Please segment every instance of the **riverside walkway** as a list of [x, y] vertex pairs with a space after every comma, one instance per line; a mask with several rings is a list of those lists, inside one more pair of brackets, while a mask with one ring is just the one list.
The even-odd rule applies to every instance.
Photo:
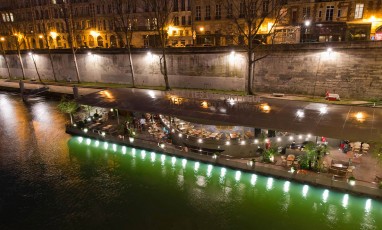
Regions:
[[[262, 174], [269, 175], [310, 184], [332, 188], [343, 191], [370, 196], [377, 198], [382, 199], [382, 191], [374, 181], [375, 175], [382, 175], [382, 170], [376, 158], [370, 153], [359, 158], [354, 163], [355, 167], [353, 174], [357, 181], [356, 186], [351, 186], [344, 180], [334, 180], [331, 174], [327, 173], [323, 173], [307, 172], [308, 173], [288, 172], [287, 168], [282, 165], [280, 156], [276, 157], [276, 164], [268, 164], [257, 162], [253, 165], [249, 165], [249, 159], [234, 157], [221, 156], [215, 159], [210, 156], [195, 153], [185, 152], [171, 146], [169, 146], [164, 150], [157, 145], [157, 143], [152, 143], [136, 140], [133, 144], [126, 141], [122, 141], [116, 137], [110, 136], [104, 137], [109, 141], [127, 145], [139, 148], [144, 148], [156, 151], [166, 152], [168, 154], [210, 163]], [[337, 149], [330, 149], [330, 153], [326, 158], [326, 162], [332, 159], [337, 160], [348, 161], [348, 159], [353, 157], [351, 153], [345, 154]], [[61, 94], [73, 94], [72, 85], [49, 85], [50, 92]], [[9, 82], [0, 78], [0, 88], [8, 88], [16, 90], [19, 88], [18, 82]], [[79, 95], [87, 95], [104, 89], [100, 88], [93, 88], [79, 87]], [[69, 129], [68, 132], [72, 134], [96, 138], [100, 138], [91, 134], [85, 134], [75, 129]], [[41, 84], [25, 82], [25, 89], [35, 89], [41, 87]], [[304, 97], [292, 96], [287, 95], [278, 100], [304, 100]], [[260, 97], [272, 97], [265, 94], [261, 94]], [[366, 102], [355, 102], [351, 104], [362, 104]]]

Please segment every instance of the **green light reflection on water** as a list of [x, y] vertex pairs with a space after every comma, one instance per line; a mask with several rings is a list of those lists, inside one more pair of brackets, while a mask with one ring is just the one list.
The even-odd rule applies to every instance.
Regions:
[[[120, 169], [134, 175], [135, 183], [146, 184], [149, 188], [154, 182], [156, 189], [167, 192], [157, 194], [177, 194], [170, 199], [184, 202], [181, 207], [191, 214], [198, 216], [202, 219], [204, 214], [214, 215], [213, 219], [224, 219], [221, 226], [230, 226], [245, 227], [262, 226], [272, 229], [291, 227], [298, 229], [306, 229], [301, 226], [314, 225], [315, 230], [319, 228], [340, 229], [382, 229], [382, 221], [379, 217], [382, 213], [382, 204], [378, 201], [362, 197], [356, 197], [351, 195], [325, 189], [254, 174], [239, 171], [197, 162], [181, 158], [172, 157], [152, 152], [148, 153], [150, 160], [146, 160], [146, 150], [138, 150], [141, 157], [135, 158], [137, 150], [125, 146], [113, 145], [111, 149], [108, 143], [93, 141], [94, 145], [83, 142], [84, 137], [71, 138], [69, 145], [79, 159], [84, 157], [85, 150], [90, 150], [91, 154], [86, 157], [96, 159], [102, 155], [107, 155], [108, 160], [114, 155], [113, 159]], [[205, 220], [206, 224], [216, 228], [216, 223]], [[164, 209], [171, 207], [168, 203], [162, 203]], [[186, 218], [183, 213], [173, 218]], [[151, 206], [145, 202], [143, 196], [141, 202]], [[150, 175], [150, 179], [142, 175]]]

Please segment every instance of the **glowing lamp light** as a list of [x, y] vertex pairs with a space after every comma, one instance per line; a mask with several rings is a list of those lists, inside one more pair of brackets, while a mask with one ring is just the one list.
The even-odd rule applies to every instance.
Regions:
[[302, 135], [299, 135], [298, 138], [301, 139], [302, 139]]
[[182, 133], [179, 133], [178, 135], [181, 139], [183, 135], [182, 134]]
[[306, 20], [304, 23], [304, 24], [306, 27], [310, 26], [311, 22], [310, 20]]
[[1, 36], [0, 41], [5, 41], [5, 39], [6, 38], [2, 37]]
[[92, 35], [93, 37], [97, 37], [101, 34], [95, 31], [90, 31], [90, 35]]
[[88, 52], [87, 55], [90, 56], [93, 54], [90, 52]]
[[39, 35], [39, 38], [42, 39], [43, 37], [43, 35]]
[[235, 104], [235, 100], [232, 98], [230, 98], [227, 100], [228, 102], [231, 106]]
[[203, 143], [203, 141], [200, 137], [198, 140], [198, 143]]
[[106, 134], [107, 133], [103, 132], [100, 134], [104, 137]]
[[241, 176], [241, 172], [240, 171], [236, 171], [235, 176], [235, 180], [238, 181], [240, 180]]
[[81, 143], [82, 143], [83, 139], [83, 137], [78, 137], [78, 142]]
[[229, 56], [229, 62], [232, 63], [235, 61], [235, 51], [231, 51], [230, 55]]
[[204, 27], [200, 27], [199, 29], [202, 33], [204, 31]]
[[162, 153], [161, 158], [162, 163], [164, 163], [166, 158], [167, 157], [163, 154]]
[[256, 139], [254, 141], [255, 144], [258, 144], [259, 141]]
[[230, 145], [230, 141], [226, 141], [226, 145]]
[[187, 161], [188, 160], [184, 159], [182, 161], [182, 167], [185, 168], [187, 163]]
[[208, 108], [208, 104], [207, 101], [203, 101], [201, 104], [201, 107], [204, 108]]
[[327, 114], [328, 111], [326, 106], [325, 107], [321, 107], [319, 110], [321, 115], [322, 114]]
[[199, 162], [195, 162], [194, 170], [197, 171], [198, 171], [199, 167], [200, 167], [200, 163]]
[[226, 173], [226, 168], [221, 168], [220, 178], [221, 176], [222, 178], [225, 177]]
[[306, 198], [309, 188], [309, 186], [308, 185], [304, 185], [303, 188], [302, 193], [304, 198], [305, 196]]
[[305, 114], [304, 113], [302, 110], [297, 110], [296, 115], [297, 117], [302, 118], [303, 118]]
[[254, 186], [256, 183], [257, 179], [257, 175], [253, 174], [252, 174], [250, 183]]
[[271, 190], [273, 186], [273, 178], [268, 178], [266, 188], [267, 190]]
[[343, 198], [342, 203], [343, 207], [345, 207], [346, 208], [348, 204], [349, 196], [348, 194], [345, 194]]
[[85, 132], [83, 133], [86, 133], [88, 132], [88, 129], [86, 128], [85, 127], [83, 131]]
[[54, 39], [56, 39], [58, 35], [56, 32], [52, 31], [51, 33], [50, 31], [50, 36]]
[[290, 184], [290, 183], [291, 182], [287, 181], [284, 183], [283, 190], [286, 194], [287, 193], [289, 192]]
[[163, 144], [160, 144], [160, 146], [162, 149], [165, 148], [165, 144], [161, 143]]
[[355, 186], [356, 182], [354, 179], [352, 179], [348, 181], [349, 185], [354, 186]]
[[361, 112], [357, 112], [355, 115], [356, 120], [360, 122], [363, 122], [365, 119], [365, 115]]
[[91, 144], [91, 140], [88, 138], [87, 137], [86, 144], [89, 145]]
[[213, 167], [212, 165], [208, 165], [207, 170], [207, 176], [210, 176], [212, 171]]
[[136, 149], [134, 147], [132, 150], [132, 154], [134, 157], [136, 153]]
[[365, 206], [365, 210], [366, 212], [370, 212], [371, 208], [371, 201], [372, 203], [371, 199], [367, 199]]
[[327, 48], [327, 52], [330, 53], [332, 52], [332, 48]]
[[32, 52], [28, 52], [28, 55], [31, 56], [32, 56], [33, 53]]
[[324, 203], [328, 201], [327, 200], [329, 196], [329, 190], [327, 189], [325, 189], [323, 193], [323, 197], [322, 195], [323, 201]]
[[134, 142], [134, 138], [133, 137], [129, 137], [129, 142], [132, 143]]
[[277, 139], [277, 142], [280, 142], [281, 140], [281, 138], [279, 136]]
[[269, 113], [271, 111], [271, 107], [267, 104], [262, 104], [260, 107], [263, 112], [265, 113]]
[[243, 139], [240, 143], [241, 145], [245, 145], [246, 143]]

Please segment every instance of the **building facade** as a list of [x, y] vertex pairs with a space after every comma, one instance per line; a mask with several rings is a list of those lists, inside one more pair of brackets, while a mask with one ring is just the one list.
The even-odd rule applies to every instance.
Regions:
[[[255, 23], [259, 23], [254, 41], [259, 44], [270, 43], [331, 42], [366, 40], [382, 40], [382, 0], [372, 0], [368, 1], [360, 0], [336, 1], [310, 0], [290, 0], [286, 1], [258, 0], [245, 1], [239, 0], [226, 1], [222, 0], [158, 0], [154, 1], [114, 0], [2, 0], [0, 8], [0, 28], [1, 44], [3, 49], [26, 49], [67, 48], [72, 47], [107, 48], [116, 48], [125, 47], [128, 39], [133, 47], [160, 47], [159, 35], [161, 29], [166, 35], [165, 45], [172, 47], [195, 46], [221, 46], [240, 45], [246, 42], [244, 35], [249, 28], [240, 26], [248, 19], [247, 14], [252, 11], [257, 18]], [[151, 2], [166, 1], [167, 12], [163, 12], [166, 17], [166, 24], [163, 28], [158, 25], [158, 16], [154, 7]], [[264, 13], [269, 13], [263, 17]]]

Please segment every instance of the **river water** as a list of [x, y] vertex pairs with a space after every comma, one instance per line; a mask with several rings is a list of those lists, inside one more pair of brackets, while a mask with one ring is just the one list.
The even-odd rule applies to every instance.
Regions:
[[0, 229], [174, 229], [382, 229], [382, 202], [364, 197], [358, 197], [325, 189], [263, 176], [246, 173], [155, 153], [120, 146], [65, 134], [64, 125], [69, 119], [66, 115], [59, 113], [56, 108], [58, 102], [41, 97], [25, 103], [16, 95], [0, 92]]

